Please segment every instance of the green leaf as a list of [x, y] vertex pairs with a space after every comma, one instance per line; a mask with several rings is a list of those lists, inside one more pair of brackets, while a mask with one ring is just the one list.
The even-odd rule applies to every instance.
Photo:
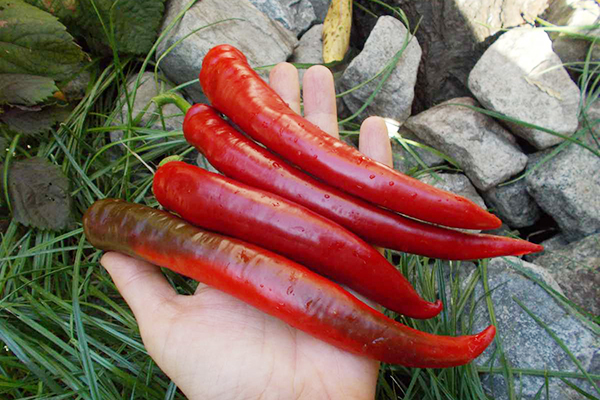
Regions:
[[[53, 79], [47, 77], [21, 74], [0, 74], [0, 104], [15, 104], [31, 106], [42, 102], [52, 96], [58, 89]], [[4, 62], [0, 58], [0, 65]], [[0, 42], [0, 50], [2, 45]]]
[[145, 54], [150, 50], [156, 39], [158, 30], [162, 20], [164, 9], [164, 0], [148, 0], [144, 1], [134, 0], [92, 0], [80, 3], [82, 17], [78, 22], [80, 27], [85, 30], [88, 39], [99, 40], [105, 45], [114, 46], [118, 52], [137, 54]]
[[28, 3], [50, 13], [59, 19], [63, 23], [68, 26], [75, 22], [80, 16], [79, 0], [24, 0]]
[[82, 50], [73, 42], [73, 38], [66, 30], [65, 26], [58, 21], [53, 15], [28, 4], [21, 0], [0, 0], [0, 55], [0, 73], [37, 75], [59, 80], [65, 79], [76, 72], [84, 56]]
[[27, 135], [33, 135], [48, 132], [52, 126], [59, 122], [66, 120], [72, 111], [72, 107], [50, 106], [35, 110], [22, 109], [15, 107], [5, 111], [6, 112], [0, 115], [0, 120], [6, 124], [13, 131], [23, 133]]
[[32, 226], [43, 229], [59, 230], [69, 225], [72, 220], [70, 211], [71, 207], [71, 200], [68, 189], [69, 182], [59, 167], [41, 158], [34, 157], [29, 159], [15, 162], [10, 165], [8, 181], [9, 196], [13, 212], [13, 219], [27, 226]]

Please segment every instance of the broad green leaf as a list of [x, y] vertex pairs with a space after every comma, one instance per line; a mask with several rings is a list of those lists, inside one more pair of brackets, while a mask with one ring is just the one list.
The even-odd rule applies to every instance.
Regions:
[[76, 72], [84, 56], [82, 50], [73, 42], [73, 38], [66, 30], [65, 26], [58, 21], [56, 17], [48, 13], [28, 4], [21, 0], [0, 0], [0, 55], [0, 73], [37, 75], [59, 80], [65, 79]]
[[114, 44], [117, 51], [126, 53], [141, 54], [146, 54], [151, 48], [156, 39], [164, 11], [164, 0], [88, 0], [84, 1], [70, 0], [25, 0], [29, 3], [56, 16], [61, 22], [68, 26], [70, 32], [85, 37], [92, 48], [106, 52]]
[[63, 23], [68, 26], [75, 22], [80, 15], [80, 8], [78, 0], [25, 0], [26, 2], [50, 13], [59, 19]]
[[0, 114], [0, 121], [4, 122], [13, 131], [28, 135], [32, 135], [49, 131], [52, 126], [59, 122], [66, 120], [72, 111], [72, 107], [49, 106], [38, 110], [26, 110], [19, 108], [13, 108], [6, 110], [4, 114]]
[[85, 30], [86, 37], [93, 42], [99, 40], [104, 44], [112, 47], [114, 45], [119, 52], [138, 54], [146, 54], [151, 48], [156, 39], [164, 11], [164, 0], [92, 0], [80, 2], [81, 12], [81, 17], [78, 23], [82, 30]]
[[[33, 75], [19, 74], [0, 74], [0, 105], [4, 104], [33, 105], [43, 102], [54, 94], [58, 89], [53, 79], [46, 77]], [[0, 65], [4, 62], [0, 58]], [[0, 42], [0, 49], [2, 45]]]
[[41, 158], [34, 157], [29, 159], [15, 162], [10, 165], [8, 181], [9, 196], [13, 212], [13, 219], [27, 226], [33, 226], [38, 228], [58, 230], [64, 228], [72, 222], [71, 215], [71, 200], [68, 189], [69, 182], [59, 167]]

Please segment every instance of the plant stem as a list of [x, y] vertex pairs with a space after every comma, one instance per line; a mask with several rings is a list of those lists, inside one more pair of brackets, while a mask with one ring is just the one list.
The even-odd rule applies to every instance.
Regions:
[[180, 96], [173, 93], [163, 93], [153, 98], [152, 101], [157, 104], [158, 107], [161, 107], [167, 104], [175, 104], [183, 113], [187, 113], [188, 110], [192, 105]]

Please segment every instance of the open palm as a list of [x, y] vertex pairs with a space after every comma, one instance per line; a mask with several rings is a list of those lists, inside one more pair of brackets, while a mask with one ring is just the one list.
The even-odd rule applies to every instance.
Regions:
[[[104, 255], [101, 262], [108, 271], [136, 317], [144, 343], [149, 353], [158, 365], [190, 399], [298, 399], [302, 398], [311, 399], [372, 399], [374, 395], [379, 363], [345, 352], [318, 340], [224, 293], [201, 284], [192, 296], [177, 295], [157, 267], [145, 262], [112, 252]], [[304, 109], [306, 118], [334, 136], [338, 136], [333, 80], [330, 72], [325, 67], [313, 67], [306, 72], [304, 79]], [[368, 118], [361, 127], [360, 150], [367, 155], [387, 164], [391, 164], [391, 153], [385, 125], [380, 118]], [[281, 63], [271, 71], [270, 84], [295, 112], [300, 112], [300, 95], [297, 71], [291, 64]]]

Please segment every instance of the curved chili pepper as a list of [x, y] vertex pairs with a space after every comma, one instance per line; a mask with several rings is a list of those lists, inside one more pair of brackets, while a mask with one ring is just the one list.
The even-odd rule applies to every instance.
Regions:
[[229, 45], [220, 45], [211, 49], [204, 58], [200, 75], [200, 81], [202, 88], [214, 107], [225, 114], [247, 134], [287, 160], [333, 186], [378, 205], [424, 221], [447, 226], [470, 229], [492, 229], [501, 226], [501, 221], [466, 198], [436, 188], [407, 176], [365, 156], [354, 148], [339, 140], [332, 137], [293, 111], [288, 106], [258, 75], [248, 64], [246, 58], [240, 51]]
[[167, 209], [176, 212], [185, 220], [195, 225], [249, 242], [282, 255], [355, 290], [368, 298], [393, 311], [413, 318], [426, 319], [436, 316], [442, 309], [442, 301], [431, 303], [421, 298], [405, 277], [374, 248], [355, 235], [336, 223], [302, 206], [274, 194], [257, 189], [225, 177], [182, 162], [168, 162], [157, 170], [154, 177], [153, 188], [156, 199]]
[[87, 211], [83, 218], [84, 231], [91, 244], [103, 250], [116, 251], [148, 261], [204, 283], [229, 294], [286, 323], [332, 345], [350, 352], [389, 363], [421, 368], [441, 368], [466, 364], [482, 353], [495, 337], [495, 326], [490, 326], [478, 334], [458, 337], [440, 336], [421, 332], [396, 322], [363, 303], [340, 286], [298, 264], [271, 252], [241, 241], [201, 230], [168, 213], [140, 205], [112, 199], [96, 201]]
[[304, 206], [350, 230], [369, 243], [386, 248], [437, 258], [453, 260], [468, 260], [510, 255], [520, 255], [541, 251], [544, 247], [523, 240], [491, 235], [465, 233], [416, 221], [383, 209], [322, 183], [288, 164], [282, 159], [245, 137], [220, 117], [213, 107], [197, 103], [189, 109], [184, 120], [183, 129], [186, 140], [203, 154], [215, 168], [231, 178], [249, 185], [281, 196]]

